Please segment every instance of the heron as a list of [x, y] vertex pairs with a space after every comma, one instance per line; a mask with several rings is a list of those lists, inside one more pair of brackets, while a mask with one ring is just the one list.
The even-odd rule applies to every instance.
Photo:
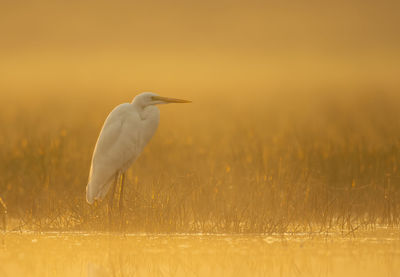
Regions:
[[123, 201], [123, 192], [125, 180], [125, 173], [128, 169], [139, 156], [156, 131], [159, 123], [160, 115], [160, 110], [155, 106], [159, 104], [178, 103], [190, 103], [191, 101], [160, 96], [154, 93], [147, 92], [136, 95], [131, 103], [124, 103], [117, 106], [113, 109], [106, 119], [97, 140], [92, 157], [88, 183], [86, 187], [86, 199], [89, 204], [93, 204], [96, 200], [100, 201], [104, 199], [113, 183], [112, 194], [109, 203], [109, 215], [111, 220], [111, 211], [114, 198], [115, 188], [120, 180], [120, 190], [118, 202], [120, 212], [122, 213]]

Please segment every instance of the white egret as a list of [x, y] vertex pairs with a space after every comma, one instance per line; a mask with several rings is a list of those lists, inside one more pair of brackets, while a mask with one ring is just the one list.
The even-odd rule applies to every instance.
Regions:
[[153, 93], [145, 92], [136, 96], [131, 103], [126, 103], [118, 105], [108, 116], [103, 126], [94, 149], [89, 176], [89, 180], [86, 189], [86, 200], [90, 205], [96, 200], [101, 200], [105, 197], [113, 182], [115, 182], [112, 195], [110, 201], [110, 206], [112, 204], [115, 187], [121, 175], [121, 186], [119, 200], [119, 204], [120, 212], [122, 209], [122, 197], [126, 171], [137, 158], [155, 133], [159, 122], [160, 113], [158, 108], [154, 105], [160, 104], [175, 103], [188, 103], [192, 101], [163, 97]]

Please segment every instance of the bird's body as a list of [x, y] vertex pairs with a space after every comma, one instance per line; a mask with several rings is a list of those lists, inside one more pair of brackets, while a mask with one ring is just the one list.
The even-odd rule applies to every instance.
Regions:
[[155, 133], [157, 129], [160, 117], [159, 109], [154, 105], [168, 103], [186, 103], [190, 101], [161, 97], [152, 93], [142, 93], [135, 97], [132, 103], [125, 103], [117, 106], [108, 116], [103, 126], [99, 136], [94, 151], [89, 176], [89, 181], [86, 190], [86, 198], [88, 203], [91, 204], [96, 200], [102, 200], [106, 195], [109, 190], [111, 185], [119, 174], [125, 172], [138, 157]]
[[132, 103], [125, 103], [116, 107], [108, 116], [103, 126], [94, 150], [87, 189], [87, 201], [92, 204], [95, 199], [103, 199], [107, 193], [111, 185], [119, 171], [125, 172], [137, 158], [156, 131], [159, 121], [159, 109], [155, 106], [148, 106], [143, 109], [132, 109]]

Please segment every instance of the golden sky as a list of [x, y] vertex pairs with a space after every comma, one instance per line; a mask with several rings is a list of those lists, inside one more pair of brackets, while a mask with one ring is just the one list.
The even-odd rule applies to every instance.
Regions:
[[320, 87], [333, 85], [380, 86], [395, 87], [399, 86], [400, 60], [400, 1], [310, 1], [97, 1], [2, 1], [0, 5], [0, 87], [1, 93], [63, 93], [74, 91], [89, 93], [93, 91], [150, 91], [176, 90], [175, 96], [208, 92], [243, 90], [262, 92], [277, 88]]

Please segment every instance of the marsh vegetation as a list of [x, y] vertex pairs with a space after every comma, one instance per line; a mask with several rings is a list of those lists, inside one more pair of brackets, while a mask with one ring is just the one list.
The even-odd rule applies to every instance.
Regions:
[[84, 197], [91, 156], [98, 134], [107, 114], [118, 104], [132, 100], [135, 94], [150, 90], [161, 95], [193, 100], [193, 104], [182, 107], [163, 107], [160, 128], [154, 138], [128, 173], [125, 197], [125, 218], [114, 212], [115, 226], [123, 225], [126, 232], [150, 232], [261, 233], [342, 231], [346, 234], [380, 225], [399, 226], [400, 181], [399, 166], [400, 111], [399, 72], [400, 51], [398, 5], [396, 1], [371, 2], [343, 1], [328, 3], [277, 3], [266, 1], [237, 2], [233, 1], [155, 4], [150, 2], [115, 1], [94, 7], [89, 3], [57, 3], [45, 0], [41, 5], [8, 3], [0, 11], [0, 27], [3, 37], [0, 55], [0, 226], [7, 226], [7, 230], [108, 230], [105, 205], [87, 206]]
[[[0, 12], [0, 252], [0, 276], [323, 276], [397, 276], [399, 267], [400, 178], [400, 70], [399, 1], [175, 1], [44, 1], [2, 1]], [[84, 199], [94, 145], [107, 114], [118, 104], [131, 101], [136, 94], [150, 90], [160, 95], [192, 100], [192, 104], [177, 106], [161, 106], [161, 119], [158, 131], [128, 172], [124, 192], [124, 214], [115, 209], [109, 222], [106, 200], [90, 207]]]
[[[142, 155], [128, 172], [125, 198], [124, 228], [126, 232], [185, 233], [195, 232], [212, 233], [262, 233], [342, 231], [346, 233], [378, 226], [398, 226], [400, 217], [400, 100], [396, 92], [373, 91], [361, 92], [335, 90], [326, 92], [290, 93], [284, 92], [252, 94], [250, 98], [228, 97], [229, 93], [213, 94], [191, 94], [194, 103], [178, 109], [161, 107], [162, 117], [159, 130]], [[55, 97], [31, 98], [23, 102], [14, 102], [0, 111], [1, 130], [0, 145], [0, 193], [2, 201], [0, 212], [7, 210], [7, 230], [109, 230], [104, 202], [93, 208], [85, 203], [85, 190], [93, 147], [105, 116], [118, 103], [131, 100], [134, 95], [126, 94], [86, 98], [76, 94], [60, 99]], [[120, 213], [114, 212], [117, 225], [121, 224]], [[172, 91], [165, 91], [163, 95], [172, 95]]]

